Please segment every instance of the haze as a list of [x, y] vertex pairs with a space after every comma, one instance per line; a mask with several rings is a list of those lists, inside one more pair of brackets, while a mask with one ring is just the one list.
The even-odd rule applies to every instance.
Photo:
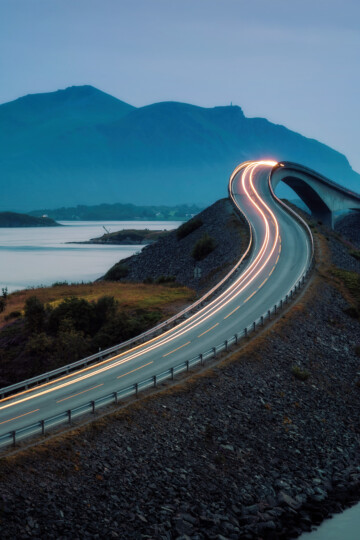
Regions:
[[75, 0], [0, 0], [0, 104], [29, 93], [46, 92], [73, 85], [90, 84], [136, 106], [166, 100], [175, 100], [206, 106], [239, 104], [247, 116], [262, 116], [328, 144], [346, 155], [354, 169], [360, 171], [360, 157], [358, 146], [360, 135], [360, 75], [359, 62], [360, 40], [360, 3], [354, 0], [251, 0]]

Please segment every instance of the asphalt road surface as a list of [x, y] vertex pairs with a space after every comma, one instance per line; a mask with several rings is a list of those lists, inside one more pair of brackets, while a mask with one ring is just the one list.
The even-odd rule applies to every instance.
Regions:
[[0, 436], [4, 434], [73, 408], [152, 376], [193, 357], [224, 341], [251, 324], [287, 294], [299, 280], [311, 260], [311, 245], [308, 233], [272, 196], [268, 178], [274, 162], [251, 162], [240, 165], [234, 172], [230, 180], [230, 192], [233, 200], [243, 212], [251, 223], [253, 236], [253, 247], [247, 263], [234, 277], [225, 291], [202, 309], [169, 331], [134, 348], [99, 363], [34, 388], [0, 400]]

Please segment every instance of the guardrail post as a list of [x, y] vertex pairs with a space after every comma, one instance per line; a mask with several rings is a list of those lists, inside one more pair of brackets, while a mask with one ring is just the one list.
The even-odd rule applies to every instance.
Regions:
[[281, 298], [280, 303], [280, 309], [282, 309], [283, 305], [283, 301]]
[[135, 383], [135, 394], [137, 398], [138, 396], [138, 383]]
[[305, 274], [302, 278], [302, 284], [304, 284], [305, 280]]
[[238, 343], [238, 335], [237, 333], [234, 335], [235, 341], [236, 346]]
[[248, 336], [248, 332], [247, 327], [245, 327], [244, 332], [244, 336], [247, 337]]
[[95, 401], [93, 401], [95, 400], [91, 401], [92, 409], [92, 413], [95, 414]]
[[115, 404], [118, 404], [118, 394], [116, 390], [114, 393], [114, 398]]
[[270, 321], [271, 319], [271, 312], [272, 311], [268, 310], [268, 317]]
[[274, 314], [278, 313], [277, 312], [277, 306], [275, 303], [274, 308]]
[[200, 365], [203, 366], [204, 364], [203, 358], [203, 354], [201, 354], [203, 353], [199, 354], [200, 361]]
[[224, 344], [225, 342], [225, 350], [227, 353], [228, 349], [228, 340], [225, 340]]
[[288, 293], [285, 298], [285, 303], [288, 304]]
[[154, 387], [158, 386], [157, 385], [157, 378], [155, 374], [153, 377], [154, 383]]
[[213, 357], [216, 357], [216, 347], [213, 347]]
[[264, 326], [264, 318], [265, 317], [261, 316], [261, 326]]
[[290, 299], [292, 299], [293, 295], [293, 290], [291, 290], [290, 293]]
[[253, 330], [255, 333], [256, 329], [256, 321], [254, 321], [253, 324]]
[[67, 412], [68, 416], [68, 421], [70, 425], [71, 422], [71, 410], [70, 408]]
[[45, 420], [41, 420], [41, 431], [42, 435], [45, 435]]
[[188, 374], [189, 370], [189, 360], [186, 360], [186, 371]]
[[13, 443], [14, 448], [16, 445], [16, 431], [15, 429], [12, 433]]
[[174, 369], [172, 366], [170, 370], [171, 372], [171, 380], [174, 380]]

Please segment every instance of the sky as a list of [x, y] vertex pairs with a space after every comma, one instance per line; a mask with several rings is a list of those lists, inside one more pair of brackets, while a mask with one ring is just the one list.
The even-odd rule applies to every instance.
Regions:
[[139, 106], [166, 100], [185, 102], [207, 107], [233, 103], [241, 106], [248, 117], [261, 116], [325, 143], [345, 154], [356, 171], [360, 172], [360, 0], [0, 0], [0, 104], [30, 93], [48, 92], [74, 85], [90, 84], [132, 105]]

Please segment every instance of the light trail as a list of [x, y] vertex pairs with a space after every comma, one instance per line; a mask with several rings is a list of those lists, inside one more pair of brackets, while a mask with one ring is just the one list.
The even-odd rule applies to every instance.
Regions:
[[[215, 315], [236, 297], [252, 284], [265, 268], [272, 256], [280, 239], [278, 223], [272, 211], [261, 198], [254, 186], [253, 181], [254, 172], [258, 167], [267, 166], [272, 167], [277, 163], [270, 161], [259, 161], [239, 166], [234, 172], [229, 180], [231, 185], [238, 173], [243, 169], [241, 176], [241, 186], [249, 201], [255, 208], [263, 221], [265, 229], [265, 234], [263, 242], [255, 258], [234, 283], [216, 299], [173, 329], [167, 331], [143, 344], [139, 345], [128, 351], [123, 352], [99, 363], [94, 366], [89, 366], [72, 374], [67, 375], [39, 386], [34, 390], [33, 388], [3, 399], [0, 403], [12, 400], [10, 403], [0, 406], [0, 411], [7, 408], [51, 392], [56, 391], [119, 366], [143, 355], [180, 337]], [[276, 233], [269, 254], [266, 256], [270, 241], [270, 223], [275, 224]], [[191, 343], [189, 342], [162, 356], [166, 356]], [[261, 204], [272, 217], [267, 218], [261, 206]], [[29, 393], [33, 394], [17, 399], [21, 396]], [[235, 312], [239, 308], [235, 308], [229, 315]], [[45, 389], [49, 384], [53, 387]], [[255, 291], [244, 303], [252, 297]], [[200, 334], [206, 334], [210, 329]], [[231, 197], [235, 200], [231, 190]], [[247, 182], [251, 191], [247, 188]], [[75, 378], [66, 381], [71, 377]]]

